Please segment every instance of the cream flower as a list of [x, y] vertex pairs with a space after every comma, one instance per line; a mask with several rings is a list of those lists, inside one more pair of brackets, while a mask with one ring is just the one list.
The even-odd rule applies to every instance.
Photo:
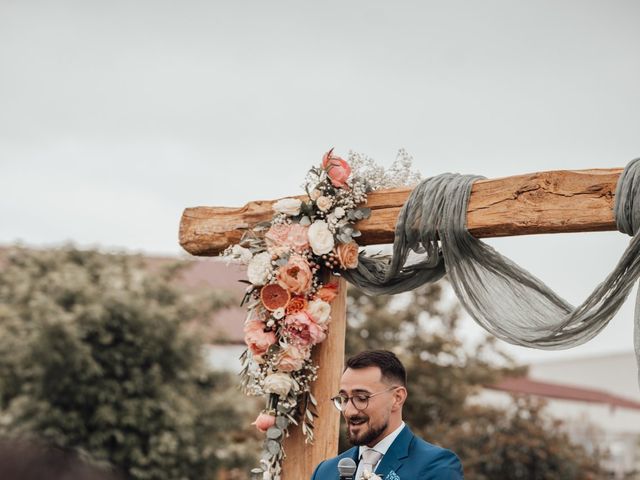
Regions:
[[275, 373], [267, 376], [264, 382], [264, 388], [265, 392], [270, 393], [274, 393], [282, 397], [286, 397], [289, 392], [293, 387], [294, 383], [292, 379], [288, 374], [282, 373]]
[[290, 216], [295, 216], [299, 214], [302, 203], [300, 199], [292, 198], [286, 198], [277, 201], [272, 205], [273, 210], [279, 213], [283, 213]]
[[316, 201], [317, 206], [321, 211], [325, 212], [333, 205], [333, 201], [330, 197], [324, 196], [320, 196]]
[[330, 318], [331, 308], [330, 304], [324, 301], [320, 300], [314, 300], [308, 303], [307, 312], [310, 315], [314, 321], [320, 325], [323, 325], [328, 322]]
[[263, 285], [267, 282], [269, 274], [271, 273], [271, 255], [267, 252], [263, 252], [254, 256], [249, 263], [247, 269], [247, 276], [249, 281], [254, 285]]
[[244, 264], [248, 264], [251, 260], [253, 255], [250, 250], [239, 245], [234, 245], [232, 248], [232, 254], [240, 263]]
[[309, 196], [311, 200], [315, 201], [322, 196], [322, 192], [320, 190], [316, 189], [315, 189], [310, 192]]
[[382, 480], [380, 476], [367, 470], [366, 469], [363, 473], [362, 478], [364, 480]]
[[333, 235], [329, 229], [327, 223], [321, 220], [316, 220], [309, 228], [308, 232], [309, 242], [313, 251], [317, 255], [323, 255], [331, 252], [334, 246], [334, 239]]

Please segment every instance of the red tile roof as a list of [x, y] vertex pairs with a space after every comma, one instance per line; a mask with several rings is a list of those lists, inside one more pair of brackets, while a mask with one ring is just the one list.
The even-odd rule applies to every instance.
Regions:
[[614, 395], [603, 390], [593, 389], [575, 386], [545, 382], [533, 380], [527, 377], [515, 377], [511, 378], [507, 378], [493, 385], [489, 385], [485, 388], [516, 394], [532, 395], [541, 397], [604, 404], [614, 407], [640, 410], [640, 402], [638, 402]]

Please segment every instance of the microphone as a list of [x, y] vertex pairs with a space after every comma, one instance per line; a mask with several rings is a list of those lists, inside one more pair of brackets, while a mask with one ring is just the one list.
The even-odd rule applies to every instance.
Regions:
[[344, 458], [339, 461], [337, 468], [339, 472], [339, 476], [340, 480], [353, 480], [355, 473], [357, 469], [357, 466], [354, 460], [350, 458]]

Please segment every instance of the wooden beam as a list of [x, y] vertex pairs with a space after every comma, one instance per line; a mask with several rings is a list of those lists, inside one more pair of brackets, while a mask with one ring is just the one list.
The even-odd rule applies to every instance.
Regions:
[[[616, 229], [612, 210], [617, 182], [622, 168], [569, 171], [551, 171], [478, 181], [473, 185], [468, 210], [467, 223], [470, 233], [479, 238], [548, 233], [600, 231]], [[197, 207], [185, 209], [181, 220], [179, 238], [181, 246], [189, 253], [200, 256], [217, 255], [228, 246], [237, 242], [245, 231], [261, 221], [269, 220], [273, 214], [271, 206], [274, 201], [253, 201], [240, 208], [218, 207]], [[372, 192], [366, 205], [372, 209], [372, 217], [357, 224], [362, 233], [358, 244], [365, 245], [392, 243], [396, 219], [411, 190], [411, 188]]]
[[346, 328], [346, 317], [347, 285], [345, 280], [341, 278], [338, 283], [338, 295], [331, 304], [331, 322], [328, 336], [324, 341], [313, 348], [312, 357], [314, 364], [319, 366], [317, 380], [313, 383], [312, 392], [318, 403], [318, 411], [319, 417], [315, 423], [314, 433], [316, 441], [312, 444], [305, 444], [301, 428], [292, 424], [289, 428], [290, 436], [285, 439], [284, 446], [286, 458], [283, 464], [283, 473], [282, 480], [305, 480], [311, 478], [314, 468], [322, 461], [338, 454], [338, 448], [340, 415], [329, 399], [338, 392], [340, 379], [343, 371]]

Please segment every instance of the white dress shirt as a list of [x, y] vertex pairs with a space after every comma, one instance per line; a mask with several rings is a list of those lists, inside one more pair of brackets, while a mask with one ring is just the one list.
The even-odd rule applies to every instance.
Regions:
[[358, 457], [359, 462], [355, 477], [356, 480], [360, 479], [363, 473], [364, 466], [364, 462], [361, 461], [363, 452], [371, 448], [382, 454], [382, 457], [374, 467], [374, 473], [393, 442], [397, 437], [405, 426], [403, 421], [398, 428], [385, 437], [372, 447], [369, 447], [365, 445], [359, 446]]

